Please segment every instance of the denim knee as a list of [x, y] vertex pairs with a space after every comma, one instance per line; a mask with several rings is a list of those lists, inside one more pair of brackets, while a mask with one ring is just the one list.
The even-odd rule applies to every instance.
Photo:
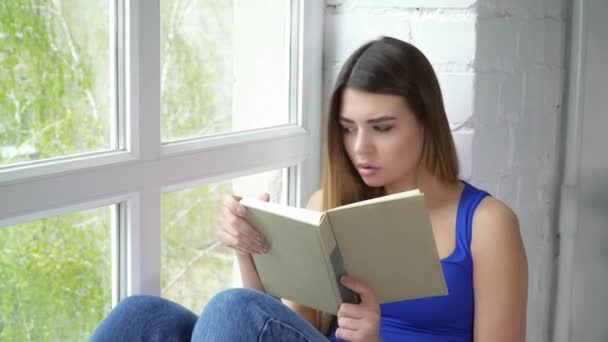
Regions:
[[159, 297], [148, 295], [133, 295], [124, 299], [118, 303], [114, 310], [142, 311], [148, 311], [165, 305], [165, 300]]
[[275, 299], [262, 292], [253, 289], [243, 288], [234, 288], [220, 292], [211, 299], [206, 306], [204, 311], [212, 311], [216, 313], [224, 312], [227, 314], [233, 315], [237, 312], [242, 312], [242, 310], [248, 307], [252, 308], [256, 307], [260, 304], [267, 303], [271, 301], [275, 301]]
[[194, 328], [191, 341], [201, 342], [248, 341], [328, 341], [310, 323], [276, 299], [262, 292], [256, 290], [239, 288], [227, 290], [219, 293], [210, 300]]
[[162, 298], [145, 295], [134, 295], [122, 300], [104, 320], [91, 336], [90, 341], [189, 341], [193, 327], [198, 317], [189, 310], [178, 304]]

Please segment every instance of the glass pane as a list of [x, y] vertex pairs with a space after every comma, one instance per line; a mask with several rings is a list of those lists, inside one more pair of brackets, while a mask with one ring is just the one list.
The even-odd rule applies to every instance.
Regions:
[[162, 296], [173, 300], [189, 308], [196, 313], [200, 313], [203, 307], [213, 295], [222, 290], [240, 285], [240, 278], [230, 249], [218, 244], [216, 236], [216, 222], [220, 207], [222, 194], [232, 193], [244, 196], [255, 196], [268, 192], [273, 202], [286, 203], [287, 169], [248, 176], [225, 182], [207, 185], [164, 194], [162, 200], [162, 257], [161, 262]]
[[290, 0], [194, 0], [187, 2], [176, 0], [161, 0], [161, 75], [162, 135], [163, 141], [182, 139], [232, 131], [251, 129], [285, 124], [289, 123], [289, 46]]
[[105, 207], [35, 221], [17, 225], [0, 228], [0, 341], [84, 341], [111, 309], [111, 237], [112, 207]]
[[0, 165], [111, 149], [113, 116], [110, 91], [113, 71], [110, 61], [109, 0], [71, 0], [2, 0], [0, 4]]

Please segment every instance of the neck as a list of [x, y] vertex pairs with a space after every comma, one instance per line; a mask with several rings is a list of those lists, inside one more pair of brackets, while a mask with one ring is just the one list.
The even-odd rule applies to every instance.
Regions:
[[430, 207], [438, 206], [443, 202], [451, 199], [451, 195], [455, 193], [459, 194], [462, 186], [461, 182], [447, 182], [439, 180], [437, 177], [424, 170], [420, 170], [420, 171], [403, 180], [396, 184], [387, 185], [385, 188], [386, 193], [389, 194], [410, 190], [418, 188], [425, 196]]

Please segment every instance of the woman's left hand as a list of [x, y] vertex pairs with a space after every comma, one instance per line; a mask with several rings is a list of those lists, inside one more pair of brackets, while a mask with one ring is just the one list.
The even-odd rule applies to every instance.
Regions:
[[361, 300], [359, 304], [355, 304], [343, 303], [337, 313], [338, 327], [335, 333], [336, 337], [343, 341], [354, 342], [380, 342], [382, 341], [379, 335], [380, 315], [380, 307], [377, 299], [371, 288], [363, 282], [352, 277], [344, 276], [339, 279], [345, 287], [359, 294]]

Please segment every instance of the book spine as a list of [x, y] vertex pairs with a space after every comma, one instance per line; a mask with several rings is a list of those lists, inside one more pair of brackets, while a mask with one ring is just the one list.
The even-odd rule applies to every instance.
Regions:
[[322, 244], [325, 250], [326, 262], [328, 268], [335, 285], [334, 289], [341, 303], [343, 302], [356, 304], [360, 302], [358, 294], [348, 289], [341, 284], [340, 277], [346, 274], [343, 258], [331, 227], [331, 223], [329, 220], [329, 216], [325, 216], [324, 221], [326, 222], [320, 227], [321, 232], [320, 236], [322, 241]]

